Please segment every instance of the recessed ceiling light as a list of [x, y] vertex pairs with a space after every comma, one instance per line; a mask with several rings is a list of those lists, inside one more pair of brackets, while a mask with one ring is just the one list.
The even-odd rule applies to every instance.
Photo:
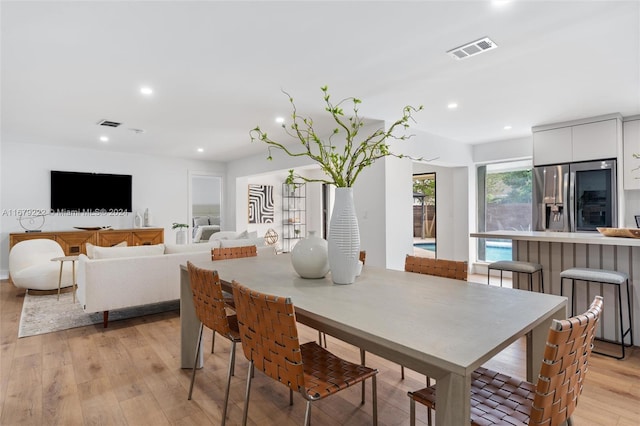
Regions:
[[100, 136], [99, 140], [103, 142], [108, 142], [109, 140], [110, 139], [106, 136]]
[[283, 117], [278, 117], [275, 119], [276, 123], [281, 124], [283, 124], [285, 120]]
[[504, 130], [508, 130], [512, 129], [512, 126], [510, 125], [505, 125], [504, 128]]
[[147, 86], [144, 86], [140, 88], [140, 93], [142, 93], [144, 95], [149, 95], [153, 94], [153, 90], [152, 88]]
[[454, 102], [450, 103], [446, 106], [450, 109], [456, 109], [458, 106], [458, 104]]
[[204, 150], [203, 148], [197, 148], [197, 152], [201, 153], [205, 151]]
[[511, 0], [493, 0], [492, 3], [494, 6], [499, 7], [503, 6], [511, 2], [509, 1]]

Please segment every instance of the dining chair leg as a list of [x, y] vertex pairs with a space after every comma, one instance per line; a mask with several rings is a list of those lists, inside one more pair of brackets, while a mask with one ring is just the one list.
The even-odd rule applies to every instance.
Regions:
[[[318, 345], [325, 348], [327, 347], [327, 344], [326, 333], [323, 332], [319, 330], [318, 333]], [[323, 342], [323, 337], [324, 339], [324, 345]]]
[[222, 418], [222, 426], [224, 426], [226, 422], [227, 410], [230, 390], [231, 378], [233, 374], [235, 362], [235, 354], [236, 342], [232, 342], [232, 346], [230, 354], [228, 371], [227, 380], [227, 385], [225, 394], [225, 398], [223, 411]]
[[404, 366], [401, 365], [401, 379], [404, 380], [405, 378]]
[[409, 398], [410, 402], [410, 426], [415, 426], [415, 402], [413, 398]]
[[304, 425], [306, 426], [310, 426], [311, 414], [311, 401], [307, 400], [306, 411], [305, 409]]
[[247, 377], [247, 383], [246, 387], [244, 407], [242, 425], [245, 426], [247, 425], [248, 413], [248, 409], [250, 393], [251, 381], [253, 374], [253, 369], [254, 365], [253, 361], [250, 361]]
[[[361, 404], [365, 404], [365, 382], [364, 379], [361, 383]], [[360, 348], [360, 353], [361, 365], [365, 366], [365, 354], [366, 354], [365, 350], [361, 349]]]
[[293, 404], [293, 391], [290, 387], [289, 391], [290, 397], [290, 404], [288, 405], [292, 406]]
[[214, 349], [215, 341], [216, 331], [214, 330], [213, 329], [212, 338], [211, 353], [214, 353]]
[[377, 426], [378, 422], [377, 401], [377, 379], [375, 374], [373, 377], [372, 375], [372, 396], [373, 404], [372, 402], [373, 408], [373, 426]]
[[197, 342], [196, 346], [195, 357], [194, 361], [191, 381], [189, 390], [188, 399], [189, 400], [191, 400], [193, 387], [194, 385], [195, 376], [197, 368], [197, 363], [202, 339], [203, 329], [203, 325], [204, 324], [200, 323], [199, 333]]

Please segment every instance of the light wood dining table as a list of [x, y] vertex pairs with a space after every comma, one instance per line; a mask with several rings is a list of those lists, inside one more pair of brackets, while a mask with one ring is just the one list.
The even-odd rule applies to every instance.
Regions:
[[[566, 319], [566, 298], [562, 297], [374, 267], [367, 265], [352, 285], [334, 285], [329, 275], [322, 279], [302, 279], [295, 273], [288, 254], [281, 254], [239, 259], [195, 263], [200, 267], [218, 271], [225, 287], [235, 280], [259, 292], [291, 297], [298, 321], [379, 356], [436, 379], [438, 387], [436, 425], [464, 425], [469, 423], [471, 373], [520, 337], [527, 335], [527, 379], [533, 381], [537, 376], [545, 347], [548, 330], [553, 319]], [[181, 266], [181, 368], [192, 368], [200, 323], [195, 315], [187, 269]]]

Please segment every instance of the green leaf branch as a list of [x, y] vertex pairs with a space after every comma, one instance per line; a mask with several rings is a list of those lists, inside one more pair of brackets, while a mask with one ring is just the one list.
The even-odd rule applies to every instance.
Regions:
[[[278, 149], [293, 157], [308, 157], [318, 163], [328, 178], [308, 178], [297, 174], [291, 169], [286, 183], [295, 183], [296, 181], [329, 183], [339, 187], [352, 187], [361, 172], [380, 158], [391, 156], [399, 158], [408, 156], [392, 153], [388, 142], [392, 140], [407, 140], [414, 135], [396, 135], [397, 130], [406, 130], [414, 119], [413, 114], [423, 109], [423, 107], [404, 106], [402, 116], [391, 124], [387, 129], [380, 128], [363, 138], [358, 139], [359, 132], [364, 125], [364, 120], [359, 114], [360, 99], [353, 97], [345, 98], [334, 104], [331, 100], [327, 85], [321, 88], [326, 111], [331, 115], [336, 126], [328, 137], [323, 138], [316, 132], [312, 118], [298, 115], [297, 108], [292, 96], [283, 91], [287, 95], [292, 108], [291, 124], [282, 124], [286, 134], [300, 142], [291, 147], [273, 139], [258, 126], [250, 131], [251, 142], [260, 141], [268, 145], [268, 159], [272, 161], [272, 149]], [[349, 103], [352, 113], [349, 117], [345, 116], [344, 109]], [[335, 142], [339, 138], [344, 142], [344, 147], [340, 148], [341, 144]], [[407, 157], [417, 160], [423, 159]]]

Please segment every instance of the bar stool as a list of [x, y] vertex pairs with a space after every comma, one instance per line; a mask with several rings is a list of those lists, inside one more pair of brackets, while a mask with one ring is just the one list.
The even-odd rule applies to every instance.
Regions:
[[544, 286], [542, 270], [542, 264], [522, 261], [510, 261], [505, 260], [494, 262], [488, 265], [488, 284], [490, 284], [490, 270], [500, 270], [500, 286], [502, 287], [503, 272], [508, 271], [514, 273], [524, 273], [529, 275], [528, 286], [529, 291], [533, 291], [533, 274], [538, 272], [539, 276], [539, 288], [541, 293], [544, 293]]
[[[571, 316], [574, 316], [575, 294], [575, 281], [590, 282], [615, 285], [616, 290], [620, 325], [620, 342], [613, 340], [609, 340], [602, 338], [595, 338], [598, 340], [611, 343], [620, 344], [622, 353], [619, 357], [617, 356], [593, 350], [593, 352], [618, 359], [623, 359], [625, 356], [625, 347], [633, 346], [633, 341], [631, 311], [631, 302], [629, 288], [629, 275], [623, 272], [589, 268], [571, 268], [561, 272], [561, 296], [563, 295], [564, 283], [564, 279], [570, 279], [572, 284], [571, 307]], [[628, 316], [629, 327], [624, 331], [621, 295], [621, 286], [623, 283], [626, 287]], [[630, 344], [624, 344], [624, 338], [628, 333], [630, 336]]]

